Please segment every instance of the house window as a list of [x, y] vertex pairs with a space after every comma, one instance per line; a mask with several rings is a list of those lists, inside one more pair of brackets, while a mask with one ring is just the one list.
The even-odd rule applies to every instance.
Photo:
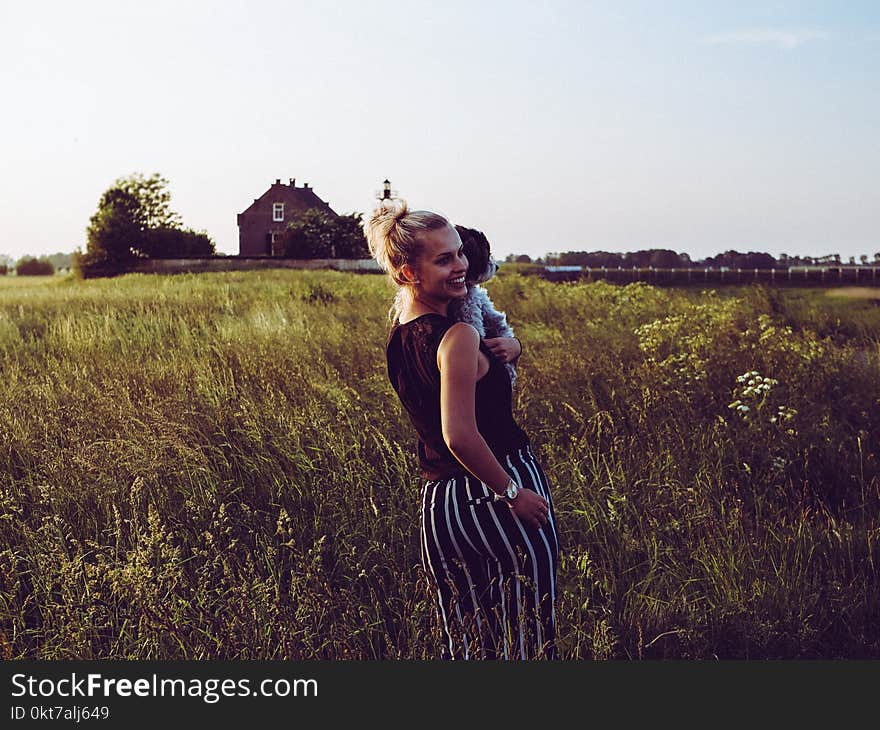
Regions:
[[284, 203], [277, 203], [273, 203], [273, 221], [284, 221]]

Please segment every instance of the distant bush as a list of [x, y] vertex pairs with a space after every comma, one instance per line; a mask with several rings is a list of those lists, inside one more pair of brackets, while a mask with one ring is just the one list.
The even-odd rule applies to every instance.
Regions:
[[168, 227], [148, 229], [143, 232], [140, 248], [142, 253], [151, 258], [165, 258], [183, 256], [211, 256], [215, 254], [215, 245], [206, 232], [197, 232], [190, 229], [180, 229]]
[[8, 268], [7, 264], [3, 263], [1, 264], [0, 265], [0, 275], [7, 275], [8, 273]]
[[19, 260], [16, 266], [16, 271], [19, 276], [31, 276], [54, 275], [55, 268], [51, 261], [44, 257], [38, 259], [26, 256]]

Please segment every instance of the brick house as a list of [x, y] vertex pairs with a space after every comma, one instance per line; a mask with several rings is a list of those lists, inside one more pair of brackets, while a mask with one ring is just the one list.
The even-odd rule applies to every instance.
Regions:
[[313, 208], [324, 210], [333, 216], [337, 215], [330, 207], [328, 203], [318, 197], [308, 183], [304, 183], [302, 187], [296, 187], [294, 178], [290, 178], [289, 184], [284, 185], [279, 178], [262, 196], [258, 198], [244, 211], [236, 216], [239, 229], [239, 256], [279, 256], [283, 255], [280, 245], [283, 233], [286, 229], [292, 213]]

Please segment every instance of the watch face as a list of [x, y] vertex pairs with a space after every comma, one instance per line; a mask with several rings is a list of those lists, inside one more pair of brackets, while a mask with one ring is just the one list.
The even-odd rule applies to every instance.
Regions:
[[508, 499], [515, 499], [518, 494], [518, 488], [512, 481], [508, 486], [506, 492]]

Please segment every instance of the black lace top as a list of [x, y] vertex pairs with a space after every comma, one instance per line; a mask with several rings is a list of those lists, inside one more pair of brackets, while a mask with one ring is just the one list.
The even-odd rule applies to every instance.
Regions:
[[[422, 477], [429, 480], [441, 479], [466, 472], [448, 449], [442, 435], [440, 411], [440, 374], [436, 359], [440, 340], [455, 320], [430, 312], [403, 324], [395, 323], [388, 336], [386, 354], [389, 378], [418, 434], [418, 455]], [[488, 358], [490, 365], [488, 372], [476, 382], [475, 409], [477, 428], [497, 458], [528, 445], [528, 438], [513, 419], [511, 382], [506, 369], [481, 340], [480, 348]]]

